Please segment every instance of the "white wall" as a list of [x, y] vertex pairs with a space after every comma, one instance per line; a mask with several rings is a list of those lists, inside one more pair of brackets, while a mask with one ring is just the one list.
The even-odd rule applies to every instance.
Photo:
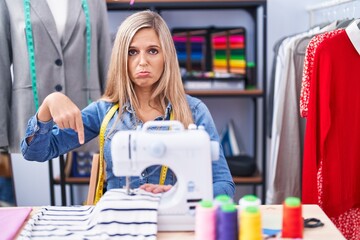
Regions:
[[[272, 50], [273, 44], [282, 37], [306, 30], [309, 26], [309, 19], [305, 7], [313, 4], [319, 2], [319, 0], [268, 0], [268, 42], [267, 46], [268, 57], [267, 72], [270, 72], [273, 55]], [[46, 205], [50, 204], [50, 200], [48, 170], [48, 163], [39, 163], [29, 162], [22, 159], [21, 155], [17, 154], [13, 156], [13, 163], [15, 178], [15, 183], [17, 200], [18, 206], [25, 206]], [[223, 105], [227, 105], [227, 108], [234, 108], [234, 113], [231, 117], [238, 119], [244, 119], [241, 121], [248, 121], [239, 110], [243, 108], [247, 108], [248, 104], [231, 98], [227, 99], [220, 103], [218, 100], [213, 98], [204, 100], [209, 107], [217, 124], [219, 133], [225, 125], [229, 116], [225, 113], [221, 111]], [[110, 28], [114, 31], [121, 22], [123, 18], [132, 12], [124, 13], [120, 17], [114, 12], [109, 12]], [[169, 24], [174, 26], [181, 23], [181, 18], [173, 19], [165, 13], [164, 17], [168, 18]], [[83, 193], [76, 195], [76, 204], [81, 204]], [[251, 151], [251, 144], [244, 142], [245, 150]], [[206, 18], [200, 15], [201, 19], [194, 19], [194, 22], [199, 21], [210, 21]], [[239, 194], [245, 190], [251, 190], [242, 186], [241, 189], [237, 189]], [[59, 190], [57, 187], [57, 204], [60, 204]], [[58, 176], [58, 167], [54, 174]], [[225, 21], [218, 17], [217, 20]], [[55, 161], [54, 165], [57, 167], [58, 165]], [[233, 16], [235, 19], [239, 16]], [[247, 21], [246, 18], [241, 19]]]

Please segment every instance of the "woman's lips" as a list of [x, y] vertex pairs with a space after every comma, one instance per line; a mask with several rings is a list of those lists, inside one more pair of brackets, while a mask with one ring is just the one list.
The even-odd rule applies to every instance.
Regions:
[[136, 75], [139, 77], [146, 77], [150, 76], [150, 72], [144, 71], [142, 72], [140, 72]]

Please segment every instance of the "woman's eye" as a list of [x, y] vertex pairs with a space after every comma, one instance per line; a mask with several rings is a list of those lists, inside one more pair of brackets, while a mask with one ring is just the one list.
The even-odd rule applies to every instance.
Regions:
[[137, 54], [137, 51], [133, 49], [131, 49], [128, 51], [128, 55], [132, 56]]
[[154, 55], [158, 53], [158, 50], [156, 49], [150, 49], [149, 52], [150, 54]]

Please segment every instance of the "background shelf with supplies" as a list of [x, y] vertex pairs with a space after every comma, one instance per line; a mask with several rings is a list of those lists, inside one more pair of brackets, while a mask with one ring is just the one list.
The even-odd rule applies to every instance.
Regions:
[[[175, 44], [178, 48], [179, 62], [182, 72], [186, 93], [199, 98], [205, 102], [212, 114], [218, 129], [222, 129], [233, 118], [236, 131], [241, 133], [244, 143], [244, 150], [243, 155], [256, 162], [256, 170], [252, 176], [233, 176], [235, 184], [249, 189], [254, 194], [261, 196], [262, 202], [265, 202], [266, 186], [266, 93], [266, 72], [267, 0], [226, 0], [222, 1], [210, 0], [193, 1], [187, 0], [166, 1], [162, 0], [137, 0], [131, 6], [128, 0], [108, 1], [107, 2], [110, 24], [120, 23], [124, 18], [136, 11], [150, 9], [159, 13], [165, 20], [172, 31]], [[223, 67], [223, 73], [215, 73], [218, 63]], [[243, 52], [242, 57], [238, 54], [232, 58], [229, 52]], [[224, 47], [223, 51], [217, 54], [216, 44]], [[233, 67], [235, 61], [238, 72], [230, 71]], [[116, 31], [118, 24], [110, 27]], [[223, 61], [215, 61], [222, 58]]]
[[[256, 172], [251, 176], [232, 176], [237, 187], [237, 192], [244, 190], [249, 191], [261, 197], [265, 203], [266, 185], [266, 72], [267, 0], [225, 0], [221, 1], [211, 0], [181, 0], [168, 1], [160, 0], [138, 0], [130, 5], [128, 0], [121, 0], [111, 1], [107, 0], [107, 4], [109, 19], [110, 29], [115, 33], [119, 25], [126, 17], [139, 10], [150, 9], [159, 13], [165, 20], [176, 38], [173, 40], [182, 40], [183, 55], [179, 55], [179, 61], [184, 67], [183, 76], [186, 92], [191, 95], [200, 98], [208, 107], [212, 114], [218, 129], [221, 129], [233, 118], [236, 131], [240, 132], [244, 142], [244, 155], [256, 162]], [[239, 60], [226, 55], [232, 52], [230, 47], [223, 51], [226, 61], [220, 61], [220, 66], [226, 66], [226, 72], [215, 75], [213, 64], [217, 65], [216, 52], [213, 52], [211, 39], [219, 37], [219, 40], [231, 45], [231, 32], [225, 32], [231, 29], [243, 29], [244, 40], [242, 74], [228, 72], [229, 66], [231, 70], [231, 59]], [[192, 36], [196, 38], [191, 39], [199, 42], [191, 47], [197, 54], [190, 55], [194, 61], [187, 60], [186, 39]], [[188, 73], [189, 68], [193, 74], [205, 71], [203, 75], [195, 75], [195, 86], [186, 84], [190, 79]], [[59, 179], [63, 187], [65, 184], [65, 176]], [[207, 29], [207, 33], [195, 31]], [[236, 37], [232, 40], [241, 40], [241, 37]], [[210, 28], [217, 31], [208, 31]], [[229, 44], [225, 39], [230, 39]], [[236, 61], [238, 66], [241, 61]], [[235, 42], [235, 46], [240, 44]], [[205, 58], [201, 55], [205, 53]]]

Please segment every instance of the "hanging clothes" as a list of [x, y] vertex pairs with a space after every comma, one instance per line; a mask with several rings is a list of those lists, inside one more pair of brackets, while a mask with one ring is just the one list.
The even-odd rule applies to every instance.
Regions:
[[302, 101], [308, 101], [303, 109], [303, 113], [307, 114], [306, 130], [304, 151], [302, 183], [302, 201], [306, 204], [318, 204], [335, 224], [347, 239], [360, 239], [360, 155], [359, 143], [360, 139], [360, 96], [359, 92], [360, 86], [360, 30], [358, 26], [360, 20], [356, 20], [344, 30], [340, 30], [318, 36], [312, 40], [312, 43], [307, 50], [307, 62], [304, 71], [305, 82], [302, 87], [307, 88], [308, 94], [302, 93]]
[[[43, 0], [34, 0], [26, 1], [29, 5], [30, 22], [32, 29], [26, 32], [24, 0], [0, 0], [0, 98], [0, 147], [9, 146], [12, 153], [18, 153], [21, 139], [25, 134], [28, 119], [36, 112], [35, 101], [30, 74], [28, 44], [32, 44], [25, 38], [31, 33], [33, 38], [36, 78], [36, 93], [40, 104], [47, 95], [55, 91], [59, 91], [67, 95], [81, 109], [88, 105], [88, 98], [93, 101], [97, 100], [103, 92], [106, 82], [106, 78], [111, 49], [111, 45], [106, 4], [104, 0], [97, 0], [87, 1], [87, 8], [85, 12], [81, 0], [74, 0], [68, 1], [66, 21], [63, 36], [59, 36], [55, 21], [47, 2]], [[91, 34], [87, 32], [87, 21], [91, 26]], [[87, 59], [89, 55], [87, 45], [91, 46], [90, 51], [91, 55], [89, 61]], [[91, 17], [88, 22], [87, 14]]]
[[283, 40], [279, 48], [276, 64], [274, 87], [273, 112], [271, 135], [269, 167], [269, 185], [267, 195], [267, 204], [280, 204], [289, 196], [294, 196], [301, 197], [301, 175], [303, 140], [303, 135], [305, 122], [299, 115], [299, 106], [298, 102], [302, 77], [302, 71], [304, 55], [306, 47], [306, 41], [310, 41], [311, 37], [315, 34], [335, 28], [337, 24], [333, 23], [323, 28], [316, 27], [306, 32], [292, 36]]

